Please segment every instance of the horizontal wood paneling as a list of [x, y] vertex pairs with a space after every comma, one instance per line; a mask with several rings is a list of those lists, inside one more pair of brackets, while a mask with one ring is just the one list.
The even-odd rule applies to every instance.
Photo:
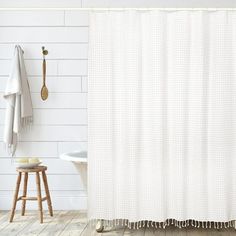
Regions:
[[65, 25], [68, 26], [88, 26], [89, 24], [89, 12], [87, 11], [71, 10], [69, 11], [65, 11]]
[[[54, 191], [50, 190], [50, 192], [52, 200], [53, 209], [56, 210], [77, 210], [86, 209], [87, 205], [87, 198], [86, 193], [79, 191]], [[0, 191], [0, 209], [3, 210], [8, 210], [12, 208], [13, 191]], [[38, 204], [34, 201], [28, 201], [27, 204], [26, 210], [26, 214], [29, 209], [36, 210], [38, 209]], [[29, 191], [27, 196], [37, 196], [37, 192], [35, 191]], [[43, 204], [43, 208], [46, 212], [43, 214], [47, 214], [46, 210], [47, 206], [45, 202]], [[19, 210], [21, 209], [21, 205], [19, 201], [18, 203], [16, 209]], [[50, 189], [50, 184], [49, 187]]]
[[[62, 126], [48, 126], [44, 125], [46, 126], [33, 126], [29, 129], [27, 130], [23, 130], [19, 138], [20, 141], [50, 141], [48, 142], [55, 141], [86, 141], [87, 139], [87, 126], [66, 126], [68, 125]], [[0, 126], [0, 141], [3, 141], [3, 126]]]
[[[40, 60], [25, 60], [25, 64], [28, 76], [29, 75], [41, 75], [42, 77], [42, 61]], [[53, 61], [51, 60], [46, 62], [47, 66], [47, 76], [53, 75], [57, 75], [58, 65], [57, 61]]]
[[[0, 165], [0, 208], [9, 209], [12, 204], [12, 198], [16, 180], [15, 170], [15, 166], [11, 164], [11, 159], [2, 141], [5, 119], [5, 111], [6, 103], [2, 96], [5, 90], [6, 83], [11, 67], [11, 61], [15, 44], [20, 44], [24, 51], [24, 55], [31, 93], [34, 110], [34, 122], [31, 128], [22, 131], [18, 141], [16, 157], [39, 157], [48, 168], [48, 180], [53, 202], [54, 209], [80, 209], [86, 207], [86, 187], [82, 181], [86, 177], [86, 173], [80, 168], [81, 166], [65, 161], [58, 159], [61, 153], [83, 150], [87, 150], [87, 68], [88, 46], [88, 12], [56, 10], [37, 10], [35, 11], [0, 11]], [[46, 57], [47, 63], [47, 76], [46, 80], [49, 91], [49, 95], [48, 100], [42, 101], [40, 94], [42, 83], [42, 56], [41, 47], [45, 46], [49, 53]], [[29, 186], [31, 190], [29, 194], [35, 194], [35, 177], [31, 175]], [[37, 208], [37, 204], [29, 203], [26, 209], [33, 209]]]
[[64, 11], [50, 11], [37, 10], [33, 12], [31, 11], [23, 11], [25, 10], [20, 11], [14, 10], [16, 11], [0, 11], [0, 26], [51, 26], [63, 26], [64, 24]]
[[[55, 140], [55, 142], [36, 142], [30, 141], [28, 142], [18, 142], [18, 145], [16, 153], [16, 157], [37, 157], [41, 158], [45, 157], [50, 158], [57, 158], [58, 156], [58, 144]], [[7, 157], [9, 156], [3, 143], [0, 143], [0, 157]], [[0, 162], [1, 163], [2, 158], [1, 160], [0, 158]]]
[[[74, 44], [62, 43], [52, 44], [44, 43], [45, 48], [47, 49], [49, 53], [47, 56], [47, 60], [52, 59], [87, 59], [88, 48], [88, 44], [86, 43], [72, 43]], [[24, 58], [28, 60], [29, 59], [42, 59], [41, 50], [42, 44], [40, 43], [26, 44], [28, 43], [21, 43], [20, 45], [24, 51]], [[0, 59], [11, 59], [14, 51], [15, 44], [11, 43], [10, 44], [6, 44], [2, 43], [1, 45], [0, 43]]]
[[[62, 109], [34, 109], [33, 113], [34, 117], [33, 123], [36, 125], [83, 125], [87, 124], [87, 110], [85, 109], [67, 109], [66, 112]], [[5, 111], [4, 109], [0, 109], [0, 117], [5, 117]], [[0, 125], [2, 125], [5, 123], [5, 119], [0, 119]]]
[[[43, 163], [44, 166], [45, 164], [48, 168], [47, 172], [48, 174], [59, 175], [76, 175], [80, 174], [79, 169], [78, 171], [79, 166], [78, 164], [74, 164], [74, 163], [62, 160], [58, 158], [57, 159], [47, 158], [43, 158], [45, 159], [41, 159]], [[16, 165], [12, 162], [11, 158], [1, 158], [0, 173], [5, 175], [8, 174], [16, 174]]]
[[114, 0], [82, 0], [82, 6], [85, 7], [94, 7], [92, 8], [101, 7], [109, 7], [114, 8], [119, 7], [123, 8], [127, 7], [144, 8], [152, 7], [163, 8], [185, 8], [189, 7], [192, 8], [196, 7], [199, 8], [210, 7], [215, 8], [220, 7], [224, 8], [225, 7], [234, 7], [236, 6], [236, 2], [233, 0], [227, 0], [223, 1], [219, 0], [200, 0], [196, 1], [182, 0], [158, 0], [160, 1], [154, 0], [118, 0], [120, 1]]
[[[51, 175], [47, 174], [50, 190], [55, 191], [72, 191], [70, 190], [77, 191], [82, 191], [83, 189], [83, 184], [80, 175]], [[8, 174], [10, 175], [0, 175], [0, 180], [1, 184], [0, 187], [0, 191], [9, 191], [14, 190], [17, 177], [17, 175], [12, 175]], [[29, 178], [28, 189], [30, 190], [36, 190], [35, 175], [36, 174], [31, 174]]]
[[[29, 141], [27, 142], [18, 142], [18, 147], [16, 153], [16, 157], [28, 157], [49, 158], [55, 158], [53, 159], [59, 158], [60, 154], [73, 151], [82, 151], [87, 150], [87, 142], [73, 142], [75, 141], [69, 142], [62, 142], [54, 141], [46, 142], [42, 141], [38, 142]], [[8, 157], [9, 155], [6, 150], [5, 146], [1, 141], [0, 143], [0, 158], [4, 157]], [[0, 161], [1, 163], [1, 158]]]
[[40, 99], [40, 94], [32, 94], [32, 96], [33, 104], [34, 108], [59, 108], [63, 109], [64, 108], [66, 113], [66, 109], [71, 108], [87, 108], [87, 94], [85, 93], [51, 93], [51, 95], [49, 90], [49, 96], [47, 101], [42, 101], [41, 97]]
[[[40, 108], [44, 109], [55, 108], [65, 109], [65, 113], [67, 108], [76, 108], [74, 109], [80, 108], [86, 108], [87, 106], [87, 94], [85, 93], [50, 93], [50, 90], [49, 92], [49, 96], [47, 101], [42, 101], [41, 96], [40, 98], [40, 93], [32, 93], [31, 95], [34, 109], [35, 108]], [[4, 108], [6, 107], [6, 103], [4, 99], [3, 98], [3, 93], [0, 93], [0, 108]]]
[[34, 112], [34, 124], [47, 125], [86, 125], [87, 123], [87, 110], [85, 109], [68, 109], [65, 111], [62, 109], [45, 109], [47, 110], [41, 109], [35, 109]]
[[84, 77], [83, 75], [82, 80], [82, 92], [87, 92], [88, 90], [88, 82], [87, 77]]
[[56, 8], [64, 7], [68, 8], [68, 7], [72, 8], [77, 7], [91, 7], [95, 8], [96, 7], [122, 7], [120, 8], [127, 7], [184, 7], [214, 7], [212, 8], [219, 7], [232, 7], [236, 6], [236, 4], [234, 0], [204, 0], [193, 1], [185, 0], [158, 0], [160, 1], [152, 0], [118, 0], [120, 1], [114, 0], [80, 0], [82, 1], [76, 0], [63, 0], [59, 1], [53, 0], [43, 0], [39, 1], [25, 0], [18, 1], [20, 0], [0, 0], [0, 6], [3, 7], [42, 7], [58, 7]]
[[[70, 77], [53, 77], [47, 76], [47, 81], [46, 79], [47, 86], [50, 92], [55, 93], [77, 93], [82, 92], [82, 83], [81, 78], [80, 76]], [[29, 77], [29, 81], [31, 92], [38, 92], [41, 90], [42, 86], [42, 77]]]
[[[50, 92], [55, 93], [61, 93], [59, 92], [66, 93], [70, 93], [82, 92], [82, 80], [80, 76], [68, 77], [54, 77], [47, 76], [46, 80], [47, 86]], [[33, 77], [28, 77], [28, 79], [30, 87], [31, 92], [36, 93], [37, 93], [41, 90], [43, 81], [42, 80], [42, 76], [35, 76]], [[6, 84], [8, 76], [3, 76], [5, 77], [0, 77], [0, 91], [1, 93], [5, 91]]]
[[[40, 60], [25, 60], [25, 64], [27, 72], [27, 73], [30, 77], [30, 75], [36, 76], [34, 75], [42, 75], [42, 61]], [[11, 60], [0, 60], [0, 76], [7, 76], [10, 74], [11, 64], [12, 64]], [[49, 60], [51, 61], [47, 61], [47, 74], [48, 76], [53, 75], [57, 75], [57, 66], [58, 62], [55, 60]]]
[[[6, 0], [1, 0], [0, 3], [0, 7], [11, 7], [15, 8], [34, 7], [32, 8], [43, 7], [58, 8], [65, 7], [63, 8], [70, 7], [81, 7], [82, 5], [81, 6], [82, 1], [80, 0], [59, 0], [61, 1], [55, 0], [42, 0], [38, 1], [26, 0], [10, 0], [12, 1]], [[53, 18], [53, 15], [52, 16]]]
[[9, 43], [15, 43], [19, 42], [27, 43], [25, 42], [44, 43], [66, 43], [64, 42], [71, 43], [88, 42], [88, 28], [86, 27], [1, 27], [0, 30], [0, 43], [8, 42]]
[[10, 72], [10, 67], [11, 63], [10, 60], [0, 60], [0, 76], [8, 76]]
[[[3, 93], [0, 93], [0, 107], [1, 109], [6, 107], [6, 103], [3, 97]], [[0, 119], [4, 119], [4, 117], [0, 117]]]
[[82, 60], [78, 61], [74, 60], [67, 60], [63, 61], [58, 61], [58, 75], [66, 76], [67, 75], [87, 75], [87, 60]]
[[[4, 76], [0, 77], [0, 92], [2, 97], [3, 92], [5, 91], [7, 78], [9, 77], [5, 76], [5, 77]], [[0, 98], [1, 100], [1, 96]], [[1, 115], [0, 117], [1, 119]]]
[[[72, 76], [87, 75], [87, 60], [63, 60], [59, 61], [53, 60], [49, 60], [46, 62], [47, 66], [47, 75], [50, 76], [54, 75], [54, 76], [58, 75], [65, 76]], [[40, 60], [25, 60], [25, 64], [28, 76], [36, 76], [41, 75], [42, 77], [42, 61]], [[11, 64], [11, 60], [0, 60], [0, 75], [3, 76], [8, 76], [10, 72]]]
[[64, 153], [76, 151], [86, 151], [87, 149], [87, 142], [59, 142], [58, 145], [58, 153]]

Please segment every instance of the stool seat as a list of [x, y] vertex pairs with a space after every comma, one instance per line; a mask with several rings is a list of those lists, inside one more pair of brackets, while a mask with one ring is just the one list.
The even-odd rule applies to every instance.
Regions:
[[48, 170], [47, 169], [47, 167], [45, 166], [36, 166], [38, 167], [30, 168], [19, 168], [21, 167], [16, 168], [16, 171], [19, 172], [24, 172], [22, 173], [28, 172], [26, 173], [35, 172], [40, 172]]
[[[45, 166], [36, 166], [38, 167], [30, 168], [19, 168], [21, 167], [16, 168], [17, 173], [18, 171], [18, 176], [16, 186], [15, 193], [13, 201], [13, 206], [11, 211], [10, 222], [12, 222], [14, 217], [17, 201], [22, 201], [22, 211], [21, 213], [23, 217], [25, 213], [26, 200], [34, 201], [38, 201], [38, 206], [40, 219], [40, 223], [43, 223], [43, 211], [42, 202], [46, 200], [47, 202], [49, 212], [52, 217], [53, 215], [53, 211], [51, 201], [50, 194], [48, 186], [46, 173], [47, 167]], [[36, 173], [36, 177], [37, 197], [28, 197], [27, 194], [28, 174], [30, 173]], [[21, 180], [22, 174], [24, 174], [24, 178], [23, 195], [19, 197], [18, 196]], [[45, 191], [46, 196], [42, 198], [41, 191], [40, 174], [42, 175]]]

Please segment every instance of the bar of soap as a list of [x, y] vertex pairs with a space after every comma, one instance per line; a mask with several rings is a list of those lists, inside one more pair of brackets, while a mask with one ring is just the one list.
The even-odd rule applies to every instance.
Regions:
[[29, 162], [28, 158], [18, 158], [16, 161], [19, 163], [28, 163]]
[[36, 163], [40, 162], [38, 158], [30, 158], [29, 161], [29, 163]]

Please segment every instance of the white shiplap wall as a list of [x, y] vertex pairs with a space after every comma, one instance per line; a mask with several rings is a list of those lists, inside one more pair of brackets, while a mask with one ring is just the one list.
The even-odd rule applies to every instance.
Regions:
[[[15, 169], [6, 153], [2, 142], [5, 113], [5, 102], [2, 97], [5, 87], [6, 80], [9, 73], [11, 60], [15, 44], [20, 44], [24, 50], [24, 55], [31, 89], [34, 111], [34, 124], [31, 130], [22, 134], [17, 151], [17, 157], [34, 156], [41, 158], [44, 164], [48, 166], [48, 179], [52, 197], [53, 204], [55, 209], [81, 209], [86, 207], [86, 192], [82, 183], [82, 179], [75, 165], [69, 162], [63, 161], [58, 158], [60, 153], [80, 149], [85, 150], [87, 146], [87, 73], [88, 24], [88, 13], [83, 11], [45, 10], [16, 10], [0, 11], [0, 209], [10, 209], [16, 180]], [[47, 101], [43, 102], [40, 97], [40, 92], [42, 84], [42, 58], [41, 47], [45, 46], [49, 53], [47, 57], [47, 83], [49, 91], [49, 97]], [[29, 194], [35, 194], [35, 178], [33, 175], [29, 184]], [[28, 208], [36, 208], [38, 204], [34, 203], [28, 206]]]
[[111, 8], [118, 7], [214, 7], [212, 8], [219, 7], [236, 7], [236, 0], [39, 0], [41, 1], [35, 0], [0, 0], [0, 7], [22, 7], [58, 7], [56, 8], [69, 7], [73, 8], [76, 7], [81, 7], [81, 5], [84, 7], [113, 7]]

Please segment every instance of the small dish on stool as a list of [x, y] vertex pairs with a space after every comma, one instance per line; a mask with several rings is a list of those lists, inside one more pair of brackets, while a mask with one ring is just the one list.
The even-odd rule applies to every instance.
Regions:
[[19, 168], [34, 168], [38, 166], [42, 163], [38, 158], [18, 158], [20, 159], [16, 159], [14, 163], [15, 163], [15, 165]]
[[38, 166], [43, 162], [29, 163], [23, 163], [15, 162], [15, 165], [20, 168], [33, 168]]

